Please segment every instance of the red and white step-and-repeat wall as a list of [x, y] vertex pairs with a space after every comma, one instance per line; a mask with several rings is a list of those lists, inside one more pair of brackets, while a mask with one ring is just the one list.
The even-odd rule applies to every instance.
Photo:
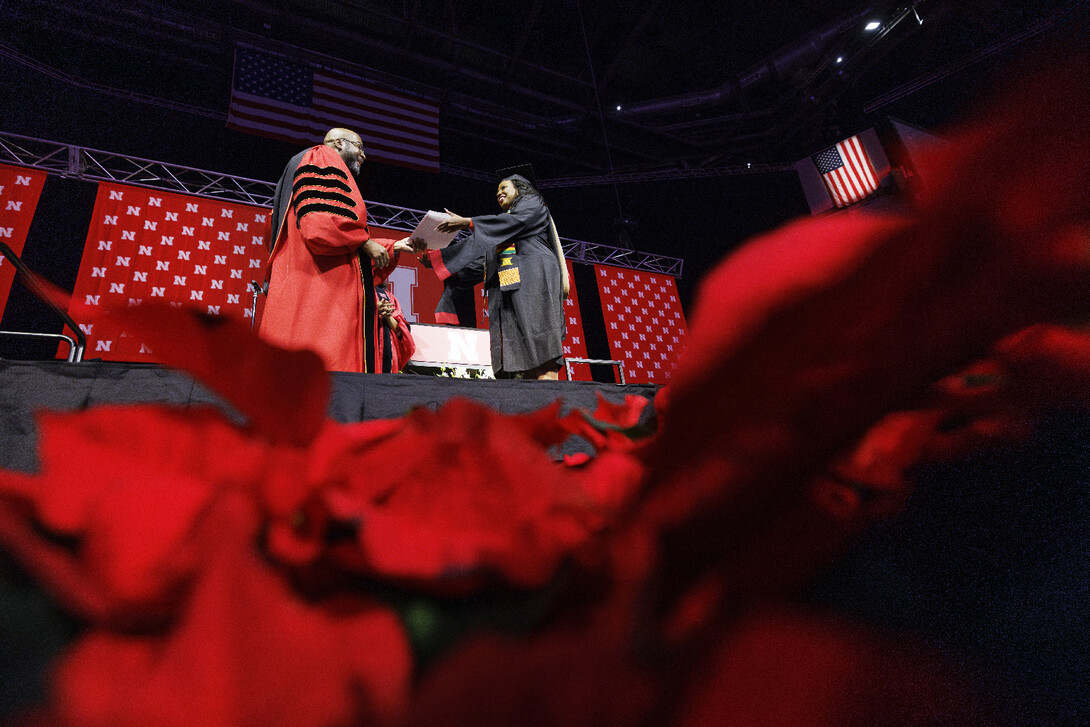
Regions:
[[[87, 336], [87, 357], [122, 361], [155, 362], [154, 353], [111, 327], [100, 315], [107, 308], [155, 301], [196, 308], [206, 313], [250, 320], [254, 300], [250, 282], [262, 283], [266, 256], [265, 240], [271, 223], [270, 209], [112, 183], [100, 184], [69, 312]], [[404, 256], [388, 282], [411, 322], [421, 320], [421, 313], [433, 311], [442, 292], [442, 284], [410, 256]], [[372, 226], [371, 232], [375, 238], [401, 239], [406, 233]]]
[[[0, 165], [0, 241], [8, 245], [16, 255], [21, 255], [47, 174], [43, 171], [5, 165]], [[15, 274], [15, 268], [4, 256], [0, 254], [0, 314], [4, 310]]]
[[602, 265], [596, 265], [596, 276], [610, 350], [613, 359], [621, 362], [626, 382], [665, 384], [673, 372], [687, 336], [686, 323], [673, 276]]
[[146, 301], [193, 307], [209, 314], [248, 319], [252, 300], [248, 282], [262, 279], [266, 255], [264, 243], [270, 220], [269, 209], [111, 183], [100, 183], [69, 312], [87, 337], [86, 357], [129, 362], [155, 362], [153, 353], [116, 329], [100, 315], [110, 308], [138, 305]]

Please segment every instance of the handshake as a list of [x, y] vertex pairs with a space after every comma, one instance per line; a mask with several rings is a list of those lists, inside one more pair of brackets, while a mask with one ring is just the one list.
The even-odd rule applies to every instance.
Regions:
[[[363, 250], [373, 261], [377, 267], [382, 268], [387, 267], [390, 262], [390, 256], [385, 247], [374, 240], [369, 240], [363, 244]], [[411, 254], [421, 252], [427, 248], [426, 242], [420, 238], [406, 237], [394, 243], [393, 249], [394, 253], [403, 252]]]

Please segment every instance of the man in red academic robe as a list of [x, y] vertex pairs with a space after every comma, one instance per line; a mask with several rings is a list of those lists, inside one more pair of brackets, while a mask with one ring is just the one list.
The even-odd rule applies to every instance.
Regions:
[[382, 323], [378, 314], [374, 277], [375, 269], [387, 267], [394, 252], [413, 252], [408, 238], [397, 242], [372, 240], [368, 231], [365, 205], [355, 180], [366, 157], [358, 133], [336, 127], [327, 133], [323, 142], [291, 158], [279, 182], [273, 203], [269, 261], [266, 270], [266, 297], [258, 328], [259, 335], [272, 343], [291, 349], [307, 348], [320, 353], [328, 370], [371, 373], [379, 371], [378, 344]]

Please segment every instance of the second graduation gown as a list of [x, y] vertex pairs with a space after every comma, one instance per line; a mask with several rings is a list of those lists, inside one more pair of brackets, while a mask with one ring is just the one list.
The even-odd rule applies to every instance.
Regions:
[[[471, 235], [460, 243], [429, 253], [435, 273], [443, 280], [461, 272], [483, 258], [485, 287], [487, 294], [492, 367], [496, 377], [510, 376], [561, 359], [563, 352], [564, 322], [563, 305], [564, 300], [561, 264], [550, 236], [550, 214], [541, 197], [535, 193], [519, 196], [508, 211], [501, 214], [474, 216]], [[513, 245], [521, 283], [516, 291], [500, 291], [500, 250]]]

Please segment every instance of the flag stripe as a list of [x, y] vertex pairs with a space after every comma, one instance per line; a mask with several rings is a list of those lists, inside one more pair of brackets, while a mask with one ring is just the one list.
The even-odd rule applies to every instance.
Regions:
[[868, 187], [872, 190], [877, 189], [877, 181], [874, 170], [865, 154], [860, 137], [852, 137], [848, 146], [849, 150], [854, 166], [865, 176]]
[[[334, 116], [322, 117], [328, 120], [324, 123], [295, 124], [289, 121], [277, 121], [282, 116], [272, 113], [251, 113], [247, 111], [237, 110], [232, 116], [247, 121], [247, 127], [269, 132], [277, 138], [289, 141], [305, 143], [313, 141], [329, 128], [330, 123], [335, 123], [339, 120]], [[376, 141], [360, 128], [356, 130], [365, 138], [365, 150], [367, 154], [376, 158], [395, 159], [429, 168], [437, 166], [439, 158], [437, 153], [429, 153], [424, 150], [416, 154], [414, 149], [401, 145], [396, 146]]]
[[[421, 144], [414, 145], [395, 142], [404, 137], [383, 132], [383, 127], [363, 121], [362, 117], [349, 117], [345, 114], [316, 114], [318, 120], [300, 123], [298, 117], [278, 106], [266, 103], [247, 103], [246, 105], [232, 104], [232, 111], [234, 116], [254, 124], [258, 124], [274, 130], [279, 129], [295, 135], [301, 140], [310, 141], [316, 133], [324, 134], [331, 124], [339, 122], [353, 124], [353, 128], [366, 139], [365, 149], [369, 154], [372, 149], [393, 150], [406, 152], [421, 159], [438, 161], [438, 151], [432, 147]], [[360, 118], [359, 123], [354, 123], [354, 118]]]
[[343, 73], [329, 70], [323, 70], [315, 73], [316, 79], [320, 79], [334, 85], [339, 85], [353, 91], [377, 97], [385, 98], [389, 102], [424, 115], [429, 115], [437, 121], [439, 116], [438, 108], [434, 102], [415, 98], [394, 92], [387, 91], [373, 85], [363, 82]]
[[850, 139], [848, 142], [842, 142], [838, 147], [842, 156], [846, 159], [847, 163], [844, 168], [846, 176], [850, 182], [850, 187], [853, 193], [857, 198], [861, 198], [871, 191], [867, 187], [864, 170], [860, 167]]
[[415, 119], [433, 125], [439, 122], [438, 108], [434, 106], [422, 106], [407, 99], [386, 93], [378, 89], [356, 85], [341, 79], [322, 75], [316, 75], [314, 81], [315, 92], [321, 92], [331, 98], [341, 98], [350, 103], [363, 99], [372, 104], [380, 104], [391, 113], [395, 113], [406, 119]]

